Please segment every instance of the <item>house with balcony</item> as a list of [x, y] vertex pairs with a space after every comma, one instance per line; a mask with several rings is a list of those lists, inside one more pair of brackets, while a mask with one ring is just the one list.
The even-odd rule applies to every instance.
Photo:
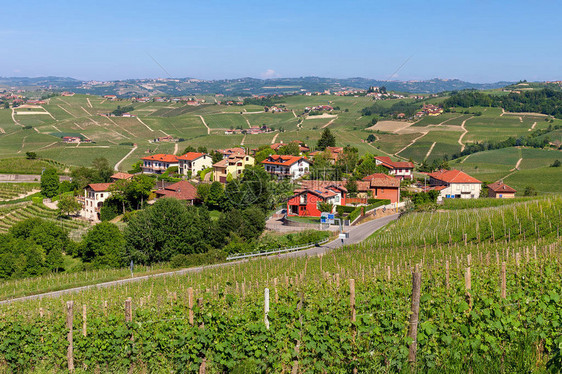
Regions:
[[290, 178], [288, 179], [294, 180], [302, 177], [310, 172], [311, 162], [304, 157], [299, 156], [281, 155], [270, 155], [266, 160], [262, 161], [265, 171], [275, 176], [279, 179]]
[[481, 190], [481, 184], [482, 182], [461, 171], [453, 169], [454, 170], [441, 170], [431, 173], [425, 173], [430, 177], [429, 184], [431, 189], [439, 191], [439, 195], [436, 200], [440, 202], [445, 198], [453, 198], [472, 199], [479, 198]]
[[252, 166], [256, 163], [254, 157], [244, 154], [239, 154], [233, 153], [228, 156], [222, 160], [212, 165], [213, 169], [213, 181], [217, 181], [221, 183], [226, 183], [229, 175], [234, 179], [238, 178], [243, 172], [246, 166]]
[[375, 165], [380, 165], [384, 167], [389, 170], [389, 174], [401, 179], [408, 179], [413, 180], [413, 175], [414, 163], [401, 161], [396, 162], [391, 160], [390, 157], [384, 156], [375, 157]]
[[80, 199], [83, 204], [83, 206], [80, 212], [81, 216], [91, 221], [97, 222], [100, 221], [100, 210], [103, 205], [103, 202], [111, 195], [110, 188], [114, 183], [94, 183], [88, 185], [84, 190], [84, 195], [83, 199]]
[[168, 154], [157, 154], [141, 158], [143, 162], [141, 166], [143, 173], [161, 174], [166, 171], [170, 167], [179, 166], [179, 161], [177, 156]]
[[316, 187], [296, 189], [293, 196], [287, 201], [287, 216], [294, 216], [320, 217], [322, 213], [319, 208], [319, 203], [328, 203], [333, 205], [332, 214], [335, 210], [337, 205], [345, 205], [347, 189], [340, 185], [334, 184], [323, 187]]
[[190, 152], [178, 157], [178, 173], [189, 177], [198, 175], [197, 173], [213, 166], [212, 159], [210, 155], [204, 153], [194, 152]]

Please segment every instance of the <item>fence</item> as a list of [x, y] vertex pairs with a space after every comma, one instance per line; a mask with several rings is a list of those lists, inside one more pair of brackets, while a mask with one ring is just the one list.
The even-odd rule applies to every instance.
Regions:
[[235, 254], [227, 257], [226, 260], [231, 260], [263, 256], [274, 254], [278, 254], [282, 253], [291, 252], [299, 250], [326, 243], [331, 239], [327, 238], [323, 240], [318, 242], [313, 242], [298, 246], [293, 247], [289, 247], [274, 249], [259, 251], [245, 253]]

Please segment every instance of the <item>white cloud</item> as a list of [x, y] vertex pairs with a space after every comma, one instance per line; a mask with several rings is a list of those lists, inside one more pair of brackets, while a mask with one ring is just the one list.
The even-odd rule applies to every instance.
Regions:
[[279, 76], [275, 70], [271, 69], [267, 69], [265, 72], [261, 73], [261, 77], [265, 79], [272, 78], [280, 77]]

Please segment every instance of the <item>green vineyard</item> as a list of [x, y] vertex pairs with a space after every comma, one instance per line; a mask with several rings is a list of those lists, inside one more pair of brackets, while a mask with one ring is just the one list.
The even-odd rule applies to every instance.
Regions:
[[[562, 267], [562, 245], [557, 228], [562, 199], [553, 198], [488, 209], [461, 211], [456, 215], [445, 213], [418, 213], [405, 216], [365, 243], [346, 247], [318, 256], [302, 258], [268, 258], [211, 267], [199, 272], [185, 271], [179, 274], [68, 294], [56, 299], [29, 300], [0, 306], [0, 371], [65, 370], [69, 367], [88, 372], [336, 372], [451, 372], [539, 372], [560, 370], [562, 338]], [[421, 275], [421, 293], [415, 343], [411, 336], [412, 274], [417, 268]], [[414, 361], [408, 361], [412, 346], [418, 348]], [[407, 226], [421, 238], [414, 242], [412, 233], [404, 233]], [[393, 242], [388, 237], [406, 235]], [[436, 232], [439, 243], [432, 243]], [[464, 226], [475, 230], [460, 230]]]
[[39, 184], [8, 183], [0, 183], [0, 201], [4, 201], [16, 199], [20, 196], [22, 196], [33, 191], [34, 190], [39, 191]]

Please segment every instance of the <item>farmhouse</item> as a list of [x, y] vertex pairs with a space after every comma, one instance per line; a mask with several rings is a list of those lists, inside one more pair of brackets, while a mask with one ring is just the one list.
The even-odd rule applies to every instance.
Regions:
[[178, 157], [174, 155], [164, 154], [157, 154], [141, 158], [143, 162], [142, 166], [141, 166], [143, 173], [161, 174], [165, 171], [170, 167], [177, 166], [179, 165]]
[[205, 169], [211, 168], [213, 164], [211, 156], [207, 154], [196, 152], [189, 152], [184, 155], [178, 157], [179, 165], [178, 172], [183, 175], [192, 176]]
[[311, 162], [304, 157], [284, 155], [271, 155], [265, 160], [261, 162], [267, 172], [278, 177], [278, 179], [289, 178], [293, 180], [297, 179], [309, 173]]
[[155, 191], [156, 197], [157, 199], [162, 198], [173, 198], [188, 202], [191, 206], [197, 199], [197, 190], [192, 184], [185, 180], [172, 184], [159, 190]]
[[239, 154], [232, 154], [228, 156], [222, 160], [218, 162], [213, 165], [213, 181], [217, 181], [221, 183], [226, 183], [229, 175], [233, 178], [238, 178], [243, 172], [244, 168], [248, 165], [254, 165], [255, 161], [253, 157], [248, 155], [237, 153]]
[[306, 216], [319, 217], [321, 216], [321, 212], [318, 207], [319, 203], [327, 203], [332, 204], [332, 213], [335, 211], [336, 205], [345, 205], [347, 189], [340, 185], [335, 184], [324, 187], [319, 187], [299, 189], [295, 190], [295, 194], [287, 201], [287, 216]]
[[392, 203], [396, 203], [400, 202], [400, 179], [383, 173], [376, 173], [365, 177], [360, 181], [357, 182], [358, 192], [366, 195], [370, 198], [383, 199], [388, 199]]
[[454, 170], [441, 170], [431, 173], [426, 173], [430, 178], [430, 188], [439, 191], [439, 195], [436, 201], [441, 202], [443, 198], [456, 198], [471, 199], [478, 198], [480, 195], [482, 182], [461, 171], [452, 169]]
[[487, 185], [488, 191], [488, 197], [495, 198], [514, 198], [515, 196], [516, 190], [509, 186], [505, 184], [501, 180], [494, 183]]
[[401, 179], [413, 179], [413, 175], [414, 163], [410, 162], [402, 162], [404, 161], [397, 162], [391, 161], [390, 157], [384, 156], [375, 157], [376, 165], [381, 165], [389, 170], [389, 174]]
[[111, 195], [110, 188], [114, 183], [94, 183], [88, 185], [84, 190], [83, 206], [80, 215], [85, 218], [91, 221], [100, 221], [100, 210], [102, 206], [104, 201]]
[[135, 174], [131, 174], [122, 172], [119, 172], [114, 174], [109, 178], [113, 181], [111, 182], [115, 182], [118, 180], [129, 180], [133, 178]]
[[81, 141], [81, 137], [77, 136], [65, 136], [62, 138], [63, 142], [68, 143], [74, 144], [82, 142]]

